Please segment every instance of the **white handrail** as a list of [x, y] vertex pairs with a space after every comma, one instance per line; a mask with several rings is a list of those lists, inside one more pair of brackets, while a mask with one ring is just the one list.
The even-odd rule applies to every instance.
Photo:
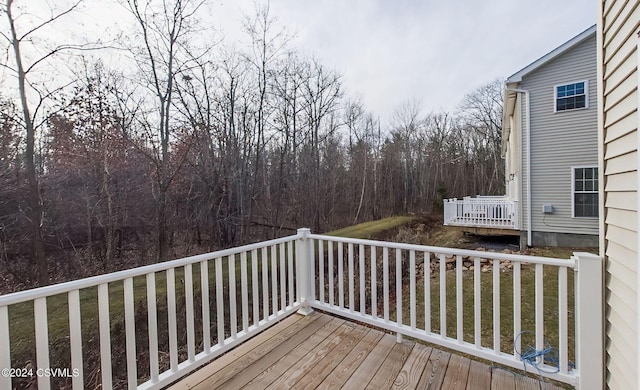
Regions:
[[[602, 263], [597, 255], [577, 253], [570, 259], [559, 259], [447, 248], [311, 234], [318, 259], [312, 269], [318, 269], [318, 291], [309, 292], [316, 298], [310, 303], [312, 307], [395, 332], [400, 340], [402, 334], [522, 370], [523, 363], [519, 354], [523, 344], [519, 336], [524, 329], [535, 334], [531, 342], [537, 350], [542, 350], [552, 329], [544, 328], [545, 316], [557, 316], [558, 328], [552, 331], [557, 338], [558, 360], [557, 373], [547, 362], [540, 359], [537, 363], [545, 377], [588, 389], [588, 383], [598, 383], [597, 375], [590, 372], [602, 368], [601, 353], [601, 329], [591, 323], [602, 324], [602, 312], [594, 309], [584, 297], [597, 304], [598, 300], [585, 290], [601, 291]], [[545, 267], [558, 268], [557, 290], [545, 290], [544, 276], [548, 274]], [[504, 295], [503, 272], [508, 271], [512, 275], [513, 285], [511, 296]], [[473, 330], [464, 328], [465, 308], [472, 304]], [[575, 325], [568, 320], [569, 300], [570, 296], [575, 296]], [[492, 301], [489, 307], [481, 307], [482, 297], [489, 293]], [[574, 269], [574, 289], [570, 290], [568, 269]], [[530, 296], [536, 301], [530, 306], [523, 306], [524, 298]], [[512, 319], [513, 327], [508, 329], [501, 325], [506, 318]], [[346, 291], [334, 287], [341, 284], [347, 278], [349, 285]], [[482, 320], [482, 315], [491, 309], [490, 324]], [[467, 288], [473, 289], [473, 299], [467, 300], [464, 296]], [[551, 309], [546, 299], [554, 296], [557, 302]], [[588, 342], [590, 336], [595, 342], [587, 348], [577, 344]], [[523, 275], [534, 283], [533, 287], [522, 283]], [[338, 261], [338, 273], [333, 265], [336, 248]], [[576, 336], [575, 340], [569, 339], [571, 325]], [[492, 273], [488, 280], [481, 275], [486, 271]], [[359, 300], [354, 300], [354, 291], [360, 291]], [[524, 319], [531, 328], [521, 329]], [[510, 310], [505, 309], [506, 300], [511, 300]], [[486, 331], [489, 326], [491, 340], [487, 340]], [[325, 255], [331, 266], [325, 269]], [[378, 285], [383, 285], [383, 294], [379, 293]], [[505, 344], [513, 344], [515, 349], [508, 349]], [[348, 263], [348, 270], [343, 270], [343, 263]], [[570, 360], [576, 361], [574, 368], [569, 364]], [[424, 311], [424, 320], [417, 312]], [[469, 277], [473, 283], [464, 283]], [[434, 280], [440, 286], [434, 289]], [[383, 317], [378, 315], [382, 307]], [[434, 303], [440, 307], [435, 311]]]
[[[128, 388], [159, 389], [216, 357], [296, 311], [302, 306], [301, 295], [293, 291], [294, 283], [302, 279], [301, 266], [308, 266], [308, 245], [302, 233], [291, 236], [118, 272], [0, 296], [0, 368], [11, 368], [11, 329], [19, 328], [21, 324], [10, 321], [31, 321], [35, 329], [36, 364], [38, 369], [49, 368], [49, 347], [52, 342], [49, 326], [53, 316], [58, 324], [61, 316], [68, 316], [71, 331], [70, 342], [71, 368], [73, 389], [81, 389], [84, 385], [83, 361], [83, 330], [80, 309], [80, 296], [84, 290], [97, 288], [97, 303], [96, 318], [92, 318], [93, 331], [99, 333], [99, 365], [101, 388], [111, 389], [115, 383], [111, 364], [113, 352], [123, 346], [112, 343], [112, 323], [121, 320], [125, 337], [124, 351], [119, 351], [126, 359], [126, 372], [118, 373], [118, 381], [126, 380]], [[158, 317], [156, 275], [166, 275], [166, 313], [167, 327], [160, 333], [158, 325]], [[10, 318], [11, 306], [34, 301], [34, 320]], [[146, 306], [148, 344], [140, 344], [136, 331], [141, 305]], [[53, 297], [60, 294], [68, 294], [68, 312], [53, 312], [47, 307]], [[166, 370], [159, 365], [159, 339], [169, 340], [168, 347], [169, 366]], [[147, 372], [137, 372], [137, 351], [141, 348], [149, 351], [149, 368]], [[51, 376], [37, 375], [38, 387], [44, 389], [51, 388]], [[2, 375], [0, 379], [0, 388], [13, 388], [11, 375]], [[193, 265], [198, 265], [197, 270], [201, 272], [199, 290], [194, 289]], [[109, 311], [114, 299], [123, 302], [123, 310]], [[202, 302], [202, 312], [197, 314], [194, 307], [194, 295]], [[179, 281], [184, 287], [176, 286], [176, 268], [185, 275]], [[118, 282], [122, 289], [116, 296], [110, 283]], [[249, 325], [249, 301], [253, 304], [253, 324]], [[184, 299], [184, 310], [178, 317], [178, 299]], [[136, 290], [143, 290], [144, 300], [136, 302]], [[215, 292], [214, 308], [209, 307], [209, 294]], [[201, 315], [200, 327], [196, 333], [195, 315]], [[258, 317], [258, 301], [264, 303], [262, 315]], [[210, 319], [215, 319], [217, 327], [212, 333]], [[137, 386], [140, 377], [151, 378], [146, 382]], [[309, 297], [304, 294], [306, 306], [309, 307]], [[215, 279], [210, 272], [211, 264], [215, 270]], [[212, 335], [216, 335], [217, 343], [212, 345]], [[259, 263], [262, 270], [262, 280], [258, 273]], [[134, 283], [136, 277], [145, 284]], [[182, 350], [186, 352], [186, 359], [182, 360]], [[239, 278], [236, 271], [236, 265], [240, 266]], [[186, 336], [177, 332], [184, 328]], [[184, 297], [178, 295], [178, 291], [184, 291]], [[299, 255], [294, 257], [293, 246]], [[250, 283], [253, 287], [252, 292], [247, 288]], [[248, 268], [252, 269], [250, 282]], [[34, 366], [33, 377], [38, 372]], [[260, 282], [264, 289], [258, 289]]]

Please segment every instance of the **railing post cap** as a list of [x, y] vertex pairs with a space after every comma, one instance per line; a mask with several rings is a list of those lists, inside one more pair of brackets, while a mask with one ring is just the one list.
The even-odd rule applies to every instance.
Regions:
[[310, 228], [299, 228], [297, 231], [298, 234], [301, 234], [305, 236], [311, 234], [311, 232]]
[[586, 260], [597, 261], [601, 261], [602, 259], [599, 255], [587, 252], [574, 252], [572, 256], [576, 259], [580, 259], [582, 261]]

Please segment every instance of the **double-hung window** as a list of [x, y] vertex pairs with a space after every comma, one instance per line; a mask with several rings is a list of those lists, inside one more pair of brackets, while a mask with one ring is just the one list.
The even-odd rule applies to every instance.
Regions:
[[587, 97], [588, 91], [588, 81], [581, 81], [573, 83], [555, 86], [555, 112], [577, 109], [588, 107], [588, 101]]
[[599, 202], [598, 201], [598, 167], [574, 167], [572, 172], [573, 190], [573, 217], [598, 217]]

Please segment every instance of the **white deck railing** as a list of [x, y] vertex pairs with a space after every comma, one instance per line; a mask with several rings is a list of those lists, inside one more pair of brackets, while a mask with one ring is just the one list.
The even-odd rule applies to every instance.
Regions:
[[[583, 389], [598, 388], [597, 383], [602, 383], [602, 262], [597, 255], [577, 252], [571, 259], [559, 259], [443, 248], [317, 235], [311, 234], [307, 250], [314, 270], [313, 284], [308, 292], [312, 307], [356, 320], [412, 337], [515, 368], [524, 368], [520, 356], [526, 335], [533, 335], [531, 343], [537, 351], [546, 348], [549, 339], [558, 352], [557, 369], [539, 358], [535, 362], [542, 375]], [[482, 305], [483, 297], [490, 297], [488, 307]], [[544, 279], [554, 275], [546, 290]], [[508, 329], [503, 324], [508, 317], [512, 325]], [[569, 313], [575, 313], [574, 321], [570, 320]], [[558, 285], [550, 292], [549, 285]], [[467, 315], [473, 320], [464, 323]], [[529, 365], [529, 370], [538, 371]], [[569, 277], [569, 270], [575, 273]]]
[[[310, 234], [309, 229], [301, 229], [294, 236], [12, 294], [0, 296], [0, 369], [9, 368], [0, 378], [0, 388], [12, 388], [20, 380], [5, 373], [25, 373], [16, 349], [31, 341], [19, 331], [33, 327], [35, 360], [31, 377], [41, 390], [58, 386], [56, 379], [35, 370], [65, 365], [71, 369], [73, 389], [86, 387], [156, 389], [167, 385], [296, 311], [305, 314], [316, 308], [408, 336], [516, 368], [524, 365], [515, 350], [523, 346], [517, 336], [524, 330], [531, 330], [536, 350], [545, 347], [545, 339], [550, 339], [558, 350], [558, 372], [542, 375], [586, 389], [602, 382], [602, 262], [597, 255], [578, 253], [566, 260], [334, 237]], [[69, 339], [70, 362], [50, 361], [50, 344], [61, 348], [60, 339]], [[99, 354], [98, 370], [83, 359], [95, 337]], [[112, 361], [118, 354], [127, 358], [120, 371], [113, 370]], [[142, 370], [137, 355], [148, 356], [149, 366]], [[554, 370], [542, 360], [536, 362], [544, 372]], [[66, 334], [55, 328], [66, 321], [70, 325]], [[123, 329], [124, 341], [117, 338], [117, 328]], [[504, 324], [507, 317], [512, 321], [508, 329]], [[555, 281], [552, 288], [544, 280]], [[98, 374], [91, 378], [88, 369]]]
[[[295, 244], [300, 235], [284, 238], [50, 286], [6, 295], [0, 297], [0, 369], [7, 369], [0, 376], [0, 389], [12, 389], [20, 380], [36, 381], [40, 390], [60, 387], [55, 376], [68, 376], [74, 389], [84, 389], [85, 385], [104, 389], [121, 388], [158, 389], [168, 384], [300, 309], [298, 281], [303, 277], [293, 274], [299, 270], [293, 253], [301, 247]], [[35, 329], [35, 362], [26, 369], [23, 360], [12, 366], [12, 346], [33, 343], [30, 339], [13, 339], [23, 327]], [[94, 373], [99, 371], [99, 379], [88, 379], [87, 362], [83, 360], [83, 350], [90, 349], [87, 339], [96, 334], [99, 339], [99, 367], [89, 367]], [[69, 338], [70, 363], [51, 362], [49, 346], [65, 338]], [[112, 359], [116, 355], [126, 355], [126, 373], [113, 371]], [[112, 339], [117, 327], [124, 328], [126, 344], [116, 346]], [[138, 372], [137, 356], [140, 352], [150, 360], [147, 372]], [[67, 321], [69, 332], [61, 335], [49, 324], [54, 322], [59, 327]], [[60, 368], [62, 363], [68, 369], [52, 374], [43, 369]], [[166, 305], [166, 317], [160, 316], [161, 311], [158, 302]], [[160, 340], [169, 342], [163, 351]], [[194, 308], [194, 302], [202, 308], [198, 313]], [[114, 355], [116, 347], [125, 349]], [[118, 313], [109, 312], [115, 306]], [[34, 307], [25, 311], [25, 305]]]
[[465, 197], [462, 199], [448, 199], [444, 200], [444, 224], [455, 226], [478, 227], [512, 229], [519, 230], [518, 203], [505, 197], [493, 196], [479, 196], [475, 198]]

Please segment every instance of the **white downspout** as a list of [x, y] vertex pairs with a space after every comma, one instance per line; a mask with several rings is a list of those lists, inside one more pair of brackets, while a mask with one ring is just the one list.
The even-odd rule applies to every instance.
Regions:
[[531, 170], [530, 166], [531, 161], [530, 154], [531, 149], [530, 144], [531, 137], [530, 134], [530, 127], [531, 122], [530, 117], [530, 106], [529, 91], [527, 90], [510, 88], [506, 88], [507, 91], [524, 94], [526, 101], [526, 107], [525, 107], [527, 138], [526, 145], [526, 158], [527, 192], [527, 211], [526, 209], [527, 217], [527, 246], [532, 246], [532, 231], [531, 233], [532, 225], [531, 218], [532, 214], [531, 197]]

